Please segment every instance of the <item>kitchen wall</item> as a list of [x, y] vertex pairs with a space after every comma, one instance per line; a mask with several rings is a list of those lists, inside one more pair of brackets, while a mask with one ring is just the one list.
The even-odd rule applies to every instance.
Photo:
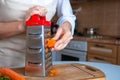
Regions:
[[[83, 9], [78, 13], [77, 18], [78, 26], [78, 30], [79, 32], [83, 32], [84, 27], [85, 28], [88, 28], [92, 26], [96, 28], [98, 28], [98, 33], [102, 35], [112, 36], [119, 37], [120, 37], [120, 0], [91, 0], [87, 1], [79, 2], [79, 5], [77, 4], [79, 6]], [[73, 7], [75, 6], [74, 4]]]

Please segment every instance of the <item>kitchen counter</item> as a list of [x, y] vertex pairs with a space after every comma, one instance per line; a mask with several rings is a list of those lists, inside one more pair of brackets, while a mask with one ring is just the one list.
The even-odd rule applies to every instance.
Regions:
[[79, 61], [81, 62], [75, 61], [56, 61], [52, 63], [57, 64], [64, 64], [77, 63], [88, 65], [94, 67], [95, 67], [99, 69], [104, 72], [106, 76], [106, 80], [120, 80], [120, 66], [111, 64], [103, 63], [89, 62], [83, 62]]
[[120, 38], [119, 40], [115, 38], [107, 37], [97, 38], [83, 37], [74, 36], [73, 40], [80, 41], [94, 42], [104, 43], [109, 44], [120, 45]]

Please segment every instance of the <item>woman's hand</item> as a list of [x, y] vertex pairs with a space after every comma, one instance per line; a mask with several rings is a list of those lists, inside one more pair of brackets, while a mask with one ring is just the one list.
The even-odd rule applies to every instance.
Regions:
[[57, 40], [57, 41], [53, 49], [51, 50], [56, 50], [56, 51], [64, 49], [70, 41], [72, 38], [73, 40], [73, 37], [71, 31], [71, 24], [68, 22], [64, 22], [58, 29], [56, 34], [53, 39]]
[[47, 12], [47, 9], [45, 7], [41, 6], [35, 6], [31, 8], [27, 11], [26, 16], [26, 20], [25, 18], [26, 21], [29, 20], [30, 17], [35, 14], [39, 14], [41, 16], [45, 16]]
[[[0, 22], [0, 39], [1, 39], [13, 36], [23, 33], [25, 30], [24, 22], [26, 21], [16, 21], [14, 22]], [[35, 14], [39, 14], [41, 16], [45, 16], [47, 12], [47, 9], [45, 7], [39, 6], [35, 6], [31, 8], [27, 11], [25, 18], [25, 20], [28, 20], [31, 16]], [[4, 25], [4, 29], [3, 27]]]

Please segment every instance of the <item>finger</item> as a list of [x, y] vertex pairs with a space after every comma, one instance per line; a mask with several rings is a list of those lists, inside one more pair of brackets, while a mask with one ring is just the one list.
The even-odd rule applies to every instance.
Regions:
[[55, 48], [51, 50], [59, 50], [64, 49], [73, 37], [71, 34], [72, 33], [68, 33], [64, 34], [64, 35], [61, 39], [57, 41], [54, 47]]
[[31, 8], [28, 8], [30, 9], [26, 12], [30, 13], [35, 10], [40, 11], [47, 11], [47, 9], [45, 7], [41, 6], [35, 6]]
[[36, 10], [41, 10], [39, 9], [44, 7], [40, 6], [36, 6], [38, 5], [34, 6], [30, 8], [29, 7], [29, 11]]
[[73, 38], [72, 34], [69, 32], [67, 32], [67, 34], [66, 32], [60, 40], [62, 40], [63, 43], [65, 43]]
[[42, 12], [43, 13], [47, 13], [47, 9], [45, 7], [41, 6], [36, 6], [31, 9], [32, 10], [36, 10], [40, 12], [41, 13]]
[[62, 28], [58, 28], [57, 32], [53, 38], [53, 39], [58, 40], [61, 36], [62, 32], [63, 34]]
[[26, 12], [27, 15], [25, 19], [27, 21], [31, 16], [35, 14], [39, 14], [41, 16], [45, 16], [47, 13], [47, 9], [45, 7], [39, 6], [35, 6], [31, 8]]
[[29, 12], [26, 17], [26, 21], [30, 19], [31, 16], [35, 14], [40, 14], [38, 15], [42, 14], [38, 11], [36, 10]]
[[64, 48], [70, 41], [70, 39], [67, 39], [65, 42], [61, 40], [57, 41], [54, 47], [56, 50], [57, 48], [57, 50], [62, 48], [63, 47]]
[[53, 50], [54, 50], [58, 51], [64, 49], [70, 41], [71, 40], [67, 41], [66, 43], [63, 43], [59, 45], [56, 47], [55, 46]]
[[56, 43], [56, 45], [63, 44], [61, 43], [66, 43], [72, 39], [73, 37], [71, 33], [72, 32], [68, 32], [64, 34]]
[[45, 16], [47, 12], [43, 12], [38, 10], [34, 10], [30, 12], [29, 13], [27, 17], [26, 16], [26, 21], [30, 19], [31, 16], [35, 14], [39, 14], [41, 16]]
[[56, 42], [55, 47], [56, 47], [62, 44], [65, 44], [71, 40], [73, 38], [70, 36], [66, 36], [66, 33], [63, 37]]

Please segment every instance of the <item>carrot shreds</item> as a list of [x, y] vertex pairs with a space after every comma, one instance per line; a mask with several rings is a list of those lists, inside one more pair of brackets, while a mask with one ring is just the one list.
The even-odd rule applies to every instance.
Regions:
[[51, 77], [55, 76], [57, 72], [57, 70], [58, 69], [54, 68], [49, 71], [49, 75], [47, 76]]
[[56, 42], [56, 40], [52, 39], [47, 39], [47, 45], [49, 48], [53, 48]]
[[55, 68], [51, 70], [50, 69], [50, 73], [57, 73], [57, 69]]
[[21, 75], [17, 73], [11, 69], [6, 67], [2, 67], [1, 69], [0, 67], [0, 74], [1, 72], [3, 76], [7, 76], [10, 77], [11, 80], [25, 80], [25, 78]]
[[56, 76], [55, 75], [54, 73], [51, 73], [47, 76], [52, 77]]

